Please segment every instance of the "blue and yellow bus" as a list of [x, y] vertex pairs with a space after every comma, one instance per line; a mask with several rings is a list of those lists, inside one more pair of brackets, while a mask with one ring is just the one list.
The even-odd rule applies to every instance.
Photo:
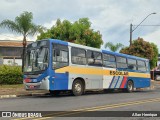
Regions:
[[72, 91], [74, 95], [78, 96], [86, 92], [85, 91], [101, 89], [107, 90], [112, 89], [123, 89], [128, 92], [132, 92], [136, 88], [142, 88], [150, 86], [150, 71], [149, 60], [147, 59], [129, 55], [103, 50], [86, 46], [76, 44], [64, 41], [53, 39], [47, 39], [43, 40], [40, 40], [30, 44], [27, 47], [25, 68], [24, 71], [24, 84], [26, 89], [47, 90], [51, 92], [49, 93], [56, 94], [62, 91]]

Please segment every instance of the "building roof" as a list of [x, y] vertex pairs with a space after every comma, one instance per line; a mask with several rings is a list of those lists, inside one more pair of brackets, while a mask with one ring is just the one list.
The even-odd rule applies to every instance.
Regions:
[[[10, 40], [0, 40], [0, 47], [3, 47], [1, 46], [6, 47], [22, 47], [23, 46], [22, 41]], [[34, 41], [27, 41], [27, 44], [29, 44], [33, 42]]]

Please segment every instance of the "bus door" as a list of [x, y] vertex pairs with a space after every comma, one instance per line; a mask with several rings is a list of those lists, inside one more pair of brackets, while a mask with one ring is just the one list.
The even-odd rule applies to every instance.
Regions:
[[88, 50], [87, 51], [88, 64], [90, 71], [91, 75], [90, 73], [89, 78], [91, 82], [90, 81], [91, 85], [91, 89], [96, 89], [103, 88], [103, 75], [102, 60], [102, 54], [100, 52]]
[[103, 72], [104, 70], [103, 77], [103, 87], [104, 89], [113, 88], [116, 86], [112, 85], [113, 83], [113, 81], [115, 81], [117, 77], [116, 77], [110, 73], [112, 72], [110, 71], [116, 71], [116, 59], [114, 55], [106, 54], [108, 53], [103, 53]]
[[53, 68], [55, 71], [55, 75], [53, 79], [54, 79], [54, 90], [68, 90], [68, 81], [69, 75], [66, 68], [69, 64], [69, 60], [68, 47], [67, 45], [55, 44], [53, 44], [52, 59], [52, 64]]

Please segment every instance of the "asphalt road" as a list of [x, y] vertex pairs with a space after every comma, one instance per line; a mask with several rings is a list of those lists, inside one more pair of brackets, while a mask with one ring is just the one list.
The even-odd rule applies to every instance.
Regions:
[[[54, 118], [54, 119], [58, 120], [63, 119], [73, 120], [71, 119], [78, 120], [85, 119], [89, 120], [92, 119], [97, 120], [97, 118], [106, 120], [106, 117], [100, 117], [102, 118], [94, 117], [89, 117], [85, 118], [81, 117], [85, 114], [80, 114], [85, 112], [86, 111], [138, 111], [160, 111], [160, 84], [155, 84], [155, 89], [149, 90], [151, 89], [140, 90], [132, 93], [114, 92], [107, 93], [95, 92], [88, 93], [84, 95], [76, 97], [71, 95], [61, 95], [57, 97], [46, 95], [42, 96], [22, 97], [18, 98], [0, 99], [0, 111], [37, 111], [51, 111], [51, 112], [47, 113], [47, 118], [41, 117], [43, 118], [35, 118], [39, 120], [53, 119], [52, 115], [56, 113], [52, 111], [63, 111], [62, 113], [59, 113], [55, 115], [59, 117]], [[141, 120], [146, 119], [144, 120], [149, 120], [152, 118], [144, 117], [146, 118], [138, 117], [132, 117], [128, 118], [118, 117], [107, 117], [107, 119], [114, 120], [125, 120], [123, 119], [137, 120], [137, 119]], [[76, 114], [76, 113], [72, 111], [80, 111], [79, 116], [80, 117], [72, 117], [74, 118], [66, 117], [62, 117], [66, 115], [71, 116], [77, 115]], [[160, 116], [159, 118], [155, 117], [151, 119], [157, 120], [160, 119]], [[116, 112], [112, 114], [116, 114], [115, 116], [119, 113], [117, 112]], [[128, 113], [123, 112], [124, 116]], [[18, 120], [22, 120], [21, 118], [16, 119]], [[94, 115], [100, 113], [93, 113]], [[24, 120], [28, 118], [23, 118], [23, 120]]]

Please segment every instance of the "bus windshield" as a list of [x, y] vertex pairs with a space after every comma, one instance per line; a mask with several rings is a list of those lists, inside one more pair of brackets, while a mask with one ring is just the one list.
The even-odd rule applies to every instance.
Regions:
[[49, 62], [48, 58], [49, 54], [48, 56], [49, 53], [48, 48], [42, 46], [39, 48], [35, 49], [31, 49], [27, 51], [26, 58], [26, 62], [24, 72], [30, 72], [41, 71], [45, 70], [48, 66], [48, 62]]

